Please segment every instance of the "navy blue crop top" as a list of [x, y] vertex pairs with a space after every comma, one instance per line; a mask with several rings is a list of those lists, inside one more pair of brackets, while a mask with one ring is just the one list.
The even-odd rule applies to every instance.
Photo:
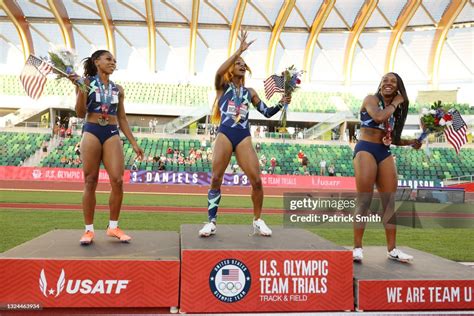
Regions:
[[[364, 128], [374, 128], [379, 129], [385, 131], [385, 122], [379, 123], [375, 122], [372, 117], [371, 117], [367, 111], [361, 111], [360, 114], [361, 126], [359, 127]], [[393, 130], [394, 118], [392, 114], [388, 120]], [[379, 100], [378, 107], [382, 110], [384, 109], [384, 105], [382, 100]]]
[[[87, 112], [98, 113], [102, 113], [101, 106], [102, 105], [99, 86], [100, 82], [96, 76], [87, 78], [90, 80], [90, 90], [87, 99]], [[119, 100], [119, 90], [116, 84], [109, 80], [109, 87], [102, 87], [102, 90], [105, 91], [105, 96], [109, 95], [108, 90], [110, 86], [112, 90], [111, 99], [111, 103], [108, 110], [108, 115], [117, 115], [118, 104]]]
[[[225, 84], [223, 88], [224, 92], [218, 101], [218, 105], [221, 113], [221, 120], [220, 124], [223, 125], [234, 128], [243, 129], [249, 129], [249, 111], [252, 104], [250, 91], [245, 87], [241, 87], [238, 93], [236, 87], [232, 84]], [[268, 107], [261, 101], [256, 109], [267, 118], [271, 117], [281, 109], [281, 105], [277, 105], [273, 107]], [[240, 106], [236, 93], [240, 94]], [[235, 121], [238, 114], [240, 114], [240, 118], [238, 122]]]

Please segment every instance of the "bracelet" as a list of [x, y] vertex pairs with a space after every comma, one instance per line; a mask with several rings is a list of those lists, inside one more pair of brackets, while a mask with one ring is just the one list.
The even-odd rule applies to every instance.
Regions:
[[398, 109], [397, 108], [397, 106], [392, 103], [391, 103], [387, 106], [393, 106], [394, 110]]

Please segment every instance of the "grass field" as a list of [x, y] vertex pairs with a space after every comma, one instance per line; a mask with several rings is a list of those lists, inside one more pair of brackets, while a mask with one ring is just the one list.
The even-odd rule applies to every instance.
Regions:
[[[0, 253], [15, 246], [32, 239], [53, 229], [83, 229], [82, 213], [78, 211], [65, 211], [0, 209], [0, 225], [5, 229], [4, 236], [0, 241]], [[474, 232], [473, 228], [453, 229], [438, 228], [434, 229], [414, 229], [400, 226], [398, 236], [398, 245], [411, 247], [450, 259], [458, 261], [474, 261]], [[194, 213], [137, 212], [123, 212], [121, 216], [121, 226], [127, 230], [165, 230], [178, 231], [181, 224], [199, 224], [206, 220], [206, 214]], [[0, 191], [0, 203], [35, 203], [58, 204], [79, 204], [81, 199], [81, 194], [73, 192], [12, 192]], [[165, 195], [125, 194], [124, 204], [132, 206], [201, 206], [206, 205], [206, 197], [195, 195]], [[352, 245], [352, 229], [325, 229], [316, 227], [309, 230], [340, 245]], [[245, 214], [220, 214], [218, 223], [227, 224], [240, 224], [249, 225], [249, 233], [252, 218], [251, 211]], [[385, 245], [384, 230], [379, 226], [367, 229], [364, 239], [365, 245]], [[251, 197], [224, 196], [221, 202], [221, 207], [251, 208]], [[97, 212], [95, 222], [96, 231], [107, 227], [108, 212]], [[264, 204], [264, 208], [282, 208], [283, 204], [282, 198], [267, 197]], [[263, 216], [270, 226], [282, 225], [284, 216], [267, 214]], [[107, 204], [109, 194], [97, 194], [97, 204]]]

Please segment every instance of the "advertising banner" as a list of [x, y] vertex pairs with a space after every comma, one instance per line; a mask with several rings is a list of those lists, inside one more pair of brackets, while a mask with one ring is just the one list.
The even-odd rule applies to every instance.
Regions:
[[[38, 309], [44, 307], [164, 307], [178, 306], [180, 264], [178, 260], [174, 261], [108, 260], [59, 260], [25, 259], [0, 259], [0, 304], [3, 308], [15, 309], [15, 304], [19, 306], [27, 304], [31, 305], [28, 309]], [[11, 308], [5, 305], [11, 304]]]
[[474, 280], [359, 280], [357, 285], [358, 299], [358, 310], [448, 310], [453, 309], [474, 310]]
[[[263, 187], [279, 187], [309, 189], [340, 190], [353, 190], [355, 187], [355, 179], [352, 177], [333, 177], [313, 176], [291, 175], [272, 175], [267, 174], [261, 175]], [[130, 171], [130, 183], [165, 184], [179, 184], [202, 185], [206, 186], [210, 185], [211, 179], [211, 173], [199, 172], [180, 172], [158, 171]], [[250, 182], [245, 174], [234, 174], [224, 173], [223, 185], [230, 186], [249, 186]]]
[[[76, 168], [58, 168], [36, 167], [22, 167], [4, 166], [0, 166], [0, 180], [18, 180], [37, 181], [80, 182], [84, 182], [84, 177], [82, 169]], [[99, 182], [109, 182], [109, 178], [105, 169], [100, 169], [99, 174]], [[130, 172], [126, 170], [123, 178], [124, 182], [129, 182]]]
[[182, 250], [181, 290], [180, 307], [182, 312], [247, 312], [316, 311], [353, 310], [353, 302], [352, 255], [350, 251], [275, 251], [271, 250], [265, 251], [222, 250], [214, 252], [202, 250]]

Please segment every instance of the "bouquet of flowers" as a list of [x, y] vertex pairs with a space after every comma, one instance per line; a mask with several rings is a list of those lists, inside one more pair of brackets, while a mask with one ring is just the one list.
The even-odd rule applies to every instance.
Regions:
[[432, 105], [430, 109], [424, 108], [422, 110], [422, 115], [420, 119], [420, 123], [423, 131], [418, 140], [420, 142], [424, 140], [430, 133], [434, 133], [439, 134], [443, 132], [448, 126], [452, 125], [453, 118], [449, 111], [446, 110], [442, 105], [441, 101], [437, 101]]
[[[284, 95], [290, 96], [294, 91], [298, 89], [301, 82], [300, 78], [304, 72], [297, 69], [292, 65], [284, 70], [286, 71], [281, 72], [284, 79]], [[284, 104], [281, 115], [280, 120], [282, 129], [286, 131], [287, 115], [287, 111], [288, 105]]]
[[[48, 51], [49, 58], [49, 62], [54, 66], [53, 70], [57, 75], [57, 79], [67, 77], [74, 72], [74, 67], [76, 64], [77, 56], [73, 51], [66, 48], [55, 48]], [[83, 78], [79, 78], [76, 82], [77, 85], [82, 92], [87, 92], [88, 90]]]

